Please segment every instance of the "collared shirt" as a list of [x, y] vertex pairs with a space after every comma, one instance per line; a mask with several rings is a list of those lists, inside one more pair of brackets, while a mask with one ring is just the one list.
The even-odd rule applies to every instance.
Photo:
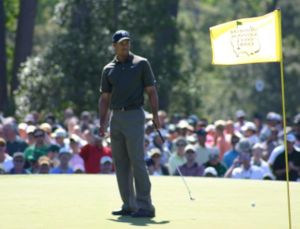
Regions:
[[80, 154], [79, 154], [82, 158], [83, 159], [86, 173], [93, 174], [99, 173], [101, 169], [100, 164], [100, 159], [104, 156], [112, 156], [110, 148], [106, 147], [99, 147], [94, 145], [88, 144], [82, 148]]
[[176, 167], [178, 167], [184, 164], [185, 162], [186, 164], [186, 157], [184, 156], [179, 156], [178, 154], [174, 153], [169, 159], [168, 165], [169, 167], [169, 173], [173, 176], [176, 171]]
[[12, 155], [16, 152], [24, 152], [24, 151], [28, 145], [27, 144], [26, 142], [22, 140], [19, 136], [17, 136], [15, 141], [12, 142], [8, 141], [7, 142], [6, 148], [7, 152], [10, 156], [14, 156]]
[[[204, 170], [203, 166], [199, 166], [196, 162], [190, 167], [188, 166], [186, 162], [184, 165], [183, 165], [179, 167], [179, 169], [183, 176], [202, 176], [204, 171]], [[178, 170], [175, 174], [175, 175], [179, 175]]]
[[118, 61], [116, 57], [108, 64], [103, 68], [100, 90], [101, 93], [111, 93], [111, 100], [110, 109], [121, 109], [119, 108], [134, 106], [139, 107], [144, 104], [144, 88], [148, 86], [154, 86], [156, 81], [150, 65], [147, 59], [133, 54], [129, 53], [128, 59], [123, 62]]
[[241, 179], [253, 179], [262, 180], [263, 178], [263, 170], [260, 168], [256, 166], [251, 165], [249, 169], [246, 170], [243, 166], [235, 168], [232, 173], [232, 178]]
[[0, 163], [0, 167], [1, 165], [6, 173], [7, 173], [14, 167], [13, 162], [13, 158], [7, 154], [3, 155], [5, 156], [4, 160], [1, 162]]
[[196, 150], [196, 161], [199, 165], [203, 165], [205, 163], [209, 160], [209, 155], [211, 155], [214, 151], [214, 149], [209, 147], [204, 147], [198, 144], [197, 143]]

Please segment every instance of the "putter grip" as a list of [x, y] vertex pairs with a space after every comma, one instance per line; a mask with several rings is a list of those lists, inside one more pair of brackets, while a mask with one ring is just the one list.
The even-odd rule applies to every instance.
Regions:
[[155, 128], [159, 135], [163, 143], [165, 142], [165, 140], [162, 135], [160, 131], [157, 127], [156, 122], [155, 124], [154, 120], [152, 120], [153, 123]]

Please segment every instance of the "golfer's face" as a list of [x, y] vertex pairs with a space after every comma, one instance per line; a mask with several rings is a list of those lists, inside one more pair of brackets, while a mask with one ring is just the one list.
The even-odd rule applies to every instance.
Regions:
[[123, 56], [128, 55], [128, 54], [130, 50], [130, 40], [124, 40], [118, 43], [114, 43], [113, 45], [115, 49], [115, 52], [117, 56]]

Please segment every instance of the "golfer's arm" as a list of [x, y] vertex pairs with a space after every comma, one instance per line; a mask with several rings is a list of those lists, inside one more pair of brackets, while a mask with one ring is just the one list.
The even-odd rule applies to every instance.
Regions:
[[107, 115], [109, 108], [110, 101], [111, 97], [111, 94], [109, 93], [102, 93], [102, 94], [99, 99], [99, 105], [98, 103], [99, 108], [100, 120], [100, 127], [105, 127], [106, 125]]
[[149, 100], [151, 108], [152, 113], [154, 117], [157, 117], [158, 113], [158, 97], [157, 92], [155, 86], [149, 86], [145, 88], [145, 90], [149, 98]]

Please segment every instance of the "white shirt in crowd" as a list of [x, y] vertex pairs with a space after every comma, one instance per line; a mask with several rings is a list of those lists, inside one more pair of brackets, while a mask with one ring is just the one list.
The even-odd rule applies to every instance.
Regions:
[[256, 166], [251, 165], [251, 167], [247, 170], [244, 169], [244, 167], [238, 167], [233, 170], [232, 174], [232, 178], [241, 179], [253, 179], [262, 180], [263, 178], [263, 170], [260, 168]]

